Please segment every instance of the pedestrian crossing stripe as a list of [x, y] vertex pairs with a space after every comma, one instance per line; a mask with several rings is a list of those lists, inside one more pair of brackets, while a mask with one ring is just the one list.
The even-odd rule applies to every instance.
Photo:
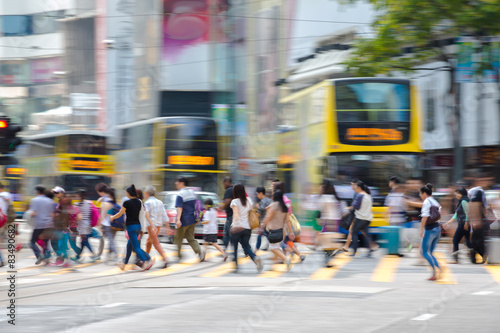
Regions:
[[74, 272], [74, 270], [78, 268], [82, 268], [95, 265], [99, 263], [96, 262], [92, 262], [94, 263], [89, 263], [83, 264], [67, 267], [65, 267], [60, 270], [56, 272], [46, 273], [38, 275], [40, 276], [46, 276], [61, 275], [69, 273]]
[[435, 252], [434, 255], [438, 261], [441, 269], [441, 275], [439, 280], [435, 281], [438, 284], [457, 284], [457, 283], [450, 268], [447, 266], [446, 261], [446, 256], [444, 253], [440, 252]]
[[371, 277], [371, 281], [378, 282], [394, 282], [394, 277], [398, 269], [400, 261], [400, 257], [396, 256], [383, 256], [379, 261]]
[[494, 265], [489, 265], [484, 267], [486, 267], [486, 269], [499, 285], [500, 283], [500, 266]]
[[330, 265], [333, 265], [333, 267], [325, 268], [321, 268], [311, 275], [310, 276], [310, 280], [329, 280], [333, 278], [340, 270], [343, 267], [353, 260], [353, 258], [340, 254], [329, 262]]
[[[272, 266], [272, 270], [269, 270], [262, 273], [257, 277], [261, 278], [276, 278], [281, 276], [285, 273], [287, 272], [286, 265], [287, 264], [275, 264], [273, 265]], [[295, 264], [302, 262], [301, 261], [300, 257], [294, 256], [292, 262], [292, 268], [294, 263]]]
[[[235, 264], [233, 260], [232, 262], [226, 263], [217, 267], [211, 271], [207, 273], [201, 275], [198, 277], [210, 278], [214, 278], [222, 276], [227, 274], [233, 272], [235, 268]], [[244, 257], [246, 258], [238, 258], [238, 265], [240, 266], [245, 265], [251, 261], [252, 260], [248, 257]], [[262, 255], [266, 252], [262, 251], [258, 251], [255, 255], [260, 256]]]
[[[178, 271], [180, 271], [190, 266], [199, 262], [199, 258], [194, 258], [184, 262], [172, 265], [172, 266], [156, 271], [146, 273], [147, 276], [166, 276]], [[214, 252], [206, 253], [205, 258], [206, 259], [221, 255], [220, 254], [219, 250]]]

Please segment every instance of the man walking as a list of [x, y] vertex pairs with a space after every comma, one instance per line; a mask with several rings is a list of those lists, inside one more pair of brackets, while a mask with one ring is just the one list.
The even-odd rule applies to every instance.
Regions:
[[224, 231], [223, 242], [226, 250], [229, 245], [231, 237], [230, 233], [231, 223], [232, 225], [233, 211], [230, 205], [232, 200], [234, 199], [233, 194], [233, 190], [232, 181], [231, 177], [225, 177], [223, 180], [223, 186], [225, 190], [223, 199], [224, 201], [223, 205], [226, 212], [226, 222], [224, 227]]
[[36, 197], [31, 200], [30, 207], [35, 224], [30, 243], [33, 251], [37, 259], [35, 264], [37, 265], [41, 263], [45, 258], [38, 247], [37, 242], [38, 239], [44, 232], [47, 236], [52, 234], [52, 228], [54, 228], [53, 217], [55, 210], [55, 206], [53, 200], [44, 195], [45, 189], [42, 185], [35, 186]]
[[174, 243], [177, 247], [179, 260], [182, 260], [181, 248], [184, 237], [195, 252], [199, 255], [200, 261], [204, 261], [205, 255], [199, 244], [195, 239], [194, 234], [196, 222], [194, 214], [195, 212], [196, 195], [191, 189], [187, 188], [188, 182], [187, 178], [181, 176], [177, 180], [175, 184], [179, 192], [177, 197], [175, 207], [176, 205], [177, 215], [176, 230], [174, 238]]
[[149, 254], [153, 245], [163, 259], [164, 263], [163, 269], [168, 266], [167, 258], [159, 241], [158, 236], [160, 229], [163, 224], [166, 224], [168, 234], [172, 233], [171, 232], [168, 218], [162, 201], [158, 200], [155, 196], [156, 192], [156, 188], [152, 186], [147, 186], [144, 191], [145, 203], [144, 203], [146, 212], [148, 215], [148, 238], [146, 242], [146, 252]]

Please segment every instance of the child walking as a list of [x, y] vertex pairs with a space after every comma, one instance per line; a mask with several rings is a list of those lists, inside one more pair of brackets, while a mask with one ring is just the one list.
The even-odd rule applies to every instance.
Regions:
[[204, 203], [206, 210], [203, 216], [203, 221], [201, 222], [203, 225], [204, 243], [204, 247], [205, 253], [207, 253], [208, 245], [213, 245], [217, 250], [221, 252], [225, 262], [229, 256], [225, 252], [217, 243], [218, 222], [217, 217], [217, 212], [214, 206], [213, 200], [209, 198], [204, 201]]

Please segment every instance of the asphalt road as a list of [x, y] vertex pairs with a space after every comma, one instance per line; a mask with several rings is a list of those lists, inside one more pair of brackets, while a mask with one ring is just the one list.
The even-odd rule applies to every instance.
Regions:
[[[385, 255], [382, 249], [371, 258], [339, 256], [333, 259], [334, 268], [325, 268], [323, 256], [301, 246], [307, 257], [303, 263], [296, 261], [290, 272], [285, 272], [284, 265], [274, 264], [270, 252], [260, 251], [266, 267], [260, 275], [252, 262], [240, 253], [240, 271], [236, 274], [232, 273], [232, 263], [224, 263], [216, 251], [210, 250], [207, 262], [199, 263], [189, 246], [185, 244], [182, 262], [178, 264], [173, 246], [164, 244], [173, 265], [163, 270], [157, 266], [146, 272], [132, 270], [130, 265], [124, 273], [111, 263], [86, 261], [67, 268], [34, 265], [34, 257], [31, 249], [24, 249], [16, 254], [15, 326], [9, 324], [8, 307], [10, 303], [8, 273], [5, 267], [0, 269], [0, 332], [250, 332], [467, 332], [500, 332], [500, 318], [497, 310], [500, 303], [500, 266], [471, 265], [464, 256], [460, 265], [446, 265], [446, 254], [449, 245], [440, 245], [438, 253], [440, 260], [447, 268], [444, 279], [436, 283], [427, 281], [429, 274], [428, 268], [419, 264], [418, 253], [414, 250], [401, 258]], [[120, 239], [119, 247], [124, 248], [124, 239]]]

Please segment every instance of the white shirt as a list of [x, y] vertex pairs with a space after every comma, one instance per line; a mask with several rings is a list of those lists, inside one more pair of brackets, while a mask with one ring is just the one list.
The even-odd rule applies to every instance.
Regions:
[[211, 208], [210, 210], [205, 212], [203, 216], [203, 221], [209, 221], [209, 223], [207, 224], [203, 224], [203, 234], [207, 235], [210, 234], [217, 234], [218, 232], [218, 227], [217, 212], [215, 208]]
[[230, 207], [237, 207], [239, 212], [239, 220], [235, 220], [237, 219], [233, 217], [232, 226], [238, 227], [242, 227], [246, 229], [251, 229], [249, 224], [248, 215], [249, 212], [252, 207], [252, 202], [248, 196], [247, 198], [247, 205], [243, 206], [239, 198], [237, 199], [233, 199], [231, 202]]
[[9, 192], [1, 192], [0, 195], [0, 208], [5, 215], [7, 215], [8, 205], [9, 207], [9, 202], [12, 202], [12, 200], [11, 196]]
[[436, 206], [440, 208], [441, 207], [439, 203], [431, 196], [431, 197], [426, 198], [423, 203], [421, 213], [421, 217], [429, 217], [430, 215], [430, 210], [431, 206]]
[[341, 218], [340, 205], [336, 198], [332, 195], [322, 195], [321, 194], [319, 202], [320, 200], [321, 219], [335, 220], [340, 220]]
[[371, 196], [367, 194], [358, 194], [363, 196], [361, 200], [361, 206], [360, 208], [355, 210], [355, 217], [358, 219], [363, 220], [372, 221], [373, 217], [372, 208], [372, 201], [373, 201]]
[[[153, 223], [155, 227], [160, 227], [168, 221], [168, 217], [166, 213], [165, 208], [162, 201], [151, 195], [144, 203], [145, 210], [149, 213], [150, 218]], [[149, 228], [149, 222], [146, 218], [146, 223]]]
[[390, 223], [402, 223], [406, 221], [406, 217], [405, 213], [407, 208], [406, 207], [406, 203], [404, 199], [404, 194], [399, 192], [395, 192], [391, 191], [386, 198], [385, 202], [385, 206], [390, 207]]

